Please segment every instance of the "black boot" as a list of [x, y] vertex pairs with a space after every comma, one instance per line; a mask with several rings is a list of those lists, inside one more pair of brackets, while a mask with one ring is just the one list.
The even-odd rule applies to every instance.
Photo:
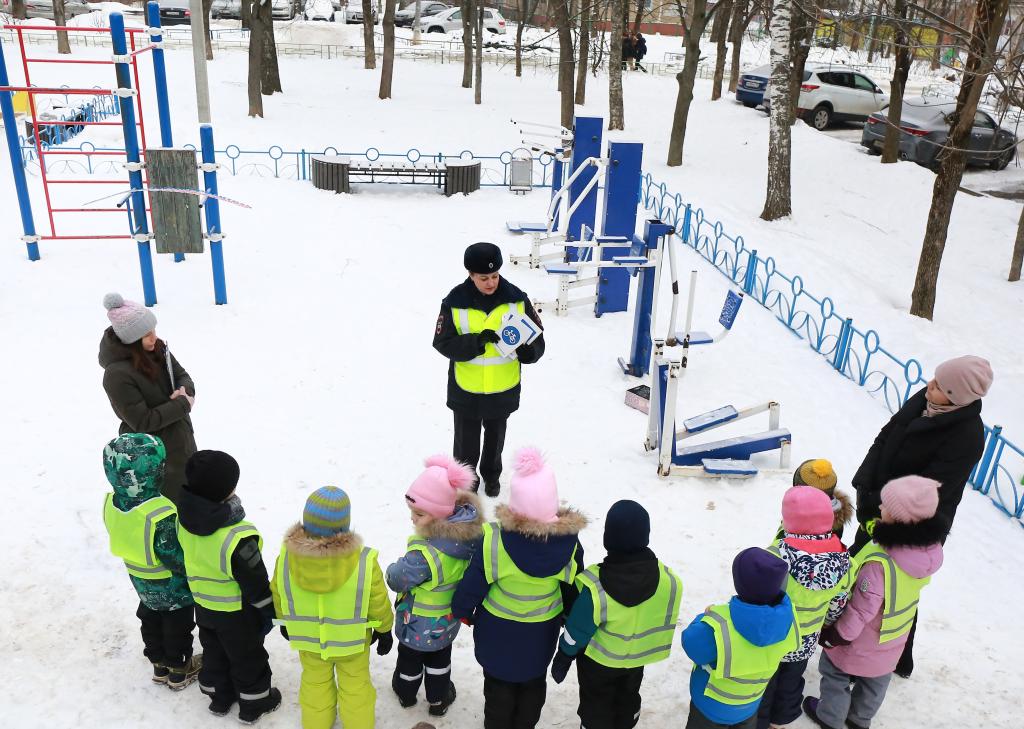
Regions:
[[280, 691], [276, 688], [271, 687], [267, 696], [260, 699], [250, 700], [240, 700], [240, 706], [238, 716], [240, 723], [250, 725], [255, 724], [264, 715], [272, 712], [279, 708], [282, 698]]
[[429, 708], [428, 713], [432, 716], [440, 717], [445, 716], [450, 706], [456, 700], [456, 690], [454, 684], [450, 682], [447, 693], [440, 703], [435, 704], [431, 704]]
[[493, 498], [498, 496], [500, 492], [500, 481], [496, 479], [494, 480], [485, 482], [485, 494], [489, 497]]
[[400, 692], [399, 685], [400, 687], [397, 668], [392, 681], [392, 687], [393, 691], [397, 697], [402, 708], [410, 708], [416, 705], [418, 700], [415, 694], [409, 697], [408, 692]]
[[160, 684], [166, 684], [169, 676], [169, 669], [161, 663], [153, 663], [153, 671], [152, 682]]
[[210, 696], [210, 702], [208, 708], [209, 712], [216, 716], [226, 716], [230, 711], [237, 699], [235, 695], [219, 695], [215, 694]]
[[195, 681], [197, 678], [202, 666], [202, 654], [197, 654], [192, 656], [184, 666], [178, 667], [170, 668], [166, 683], [171, 690], [178, 691], [182, 690]]

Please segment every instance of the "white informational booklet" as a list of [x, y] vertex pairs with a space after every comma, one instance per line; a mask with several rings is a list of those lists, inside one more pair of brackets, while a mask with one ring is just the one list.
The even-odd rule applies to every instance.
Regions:
[[500, 338], [494, 346], [506, 357], [515, 357], [515, 351], [521, 344], [533, 342], [541, 333], [540, 328], [528, 315], [513, 311], [506, 315], [502, 321], [501, 327], [498, 333]]

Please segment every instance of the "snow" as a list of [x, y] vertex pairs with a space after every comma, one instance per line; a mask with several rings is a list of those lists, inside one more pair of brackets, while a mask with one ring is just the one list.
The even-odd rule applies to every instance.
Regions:
[[[473, 240], [496, 240], [507, 254], [525, 251], [529, 241], [505, 233], [504, 220], [536, 220], [546, 206], [547, 190], [518, 197], [498, 188], [448, 200], [428, 189], [362, 187], [356, 195], [336, 196], [290, 180], [221, 176], [221, 193], [254, 209], [222, 205], [229, 306], [214, 307], [208, 255], [156, 260], [159, 331], [198, 384], [194, 420], [199, 447], [227, 450], [242, 464], [239, 495], [265, 539], [268, 564], [311, 490], [327, 483], [343, 487], [353, 497], [355, 529], [389, 561], [402, 553], [409, 526], [401, 496], [426, 456], [450, 445], [451, 417], [444, 404], [446, 362], [429, 347], [439, 298], [461, 278], [461, 250]], [[117, 430], [93, 356], [106, 321], [99, 300], [111, 289], [141, 300], [137, 256], [128, 242], [43, 242], [37, 264], [24, 257], [11, 178], [0, 175], [0, 314], [7, 355], [0, 360], [5, 416], [0, 429], [8, 506], [2, 513], [0, 684], [10, 687], [2, 714], [16, 727], [218, 727], [195, 687], [180, 695], [150, 684], [138, 634], [134, 595], [123, 569], [108, 553], [99, 510], [106, 487], [99, 452]], [[698, 81], [682, 168], [664, 167], [675, 86], [671, 78], [625, 74], [626, 131], [609, 136], [646, 142], [644, 168], [766, 254], [879, 336], [895, 354], [920, 357], [927, 373], [946, 357], [967, 352], [988, 356], [997, 374], [984, 414], [1019, 442], [1024, 438], [1024, 387], [1019, 324], [1024, 288], [1004, 282], [1020, 205], [1004, 200], [959, 196], [951, 222], [934, 323], [906, 315], [933, 176], [912, 164], [882, 166], [855, 147], [799, 125], [794, 129], [794, 216], [770, 225], [759, 220], [765, 178], [766, 118], [726, 99], [711, 104], [709, 83]], [[525, 372], [522, 409], [510, 419], [507, 453], [527, 443], [543, 448], [557, 472], [562, 496], [593, 519], [582, 538], [590, 562], [601, 558], [602, 515], [616, 498], [635, 498], [650, 509], [654, 550], [685, 580], [682, 622], [730, 593], [729, 563], [738, 549], [770, 540], [790, 476], [768, 473], [749, 481], [659, 480], [642, 444], [646, 418], [622, 404], [628, 381], [614, 362], [628, 350], [632, 314], [592, 316], [578, 310], [567, 318], [546, 317], [548, 354]], [[509, 117], [555, 123], [558, 105], [552, 74], [486, 67], [481, 107], [459, 85], [461, 66], [398, 61], [393, 101], [376, 100], [378, 73], [363, 71], [358, 60], [281, 59], [284, 94], [264, 98], [266, 120], [245, 118], [245, 56], [223, 52], [209, 68], [217, 146], [406, 150], [471, 150], [492, 154], [518, 145]], [[894, 682], [874, 727], [1017, 727], [1020, 642], [1014, 638], [1024, 565], [1020, 528], [976, 493], [964, 497], [944, 566], [924, 594], [914, 679]], [[725, 341], [694, 353], [678, 402], [680, 419], [728, 404], [740, 407], [774, 398], [782, 403], [782, 425], [794, 431], [793, 459], [831, 458], [844, 488], [888, 412], [862, 389], [842, 378], [759, 307], [747, 304]], [[671, 659], [647, 671], [642, 726], [679, 726], [687, 709], [689, 663], [677, 646]], [[468, 630], [455, 646], [453, 675], [460, 697], [439, 727], [478, 726], [482, 716], [481, 679]], [[285, 706], [260, 724], [269, 729], [297, 726], [298, 660], [275, 633], [266, 641]], [[168, 51], [176, 142], [196, 142], [190, 52]], [[404, 729], [427, 716], [423, 708], [401, 711], [388, 688], [395, 656], [371, 658], [381, 729]], [[681, 261], [700, 270], [695, 327], [711, 326], [726, 291], [725, 279], [687, 251]], [[550, 688], [541, 726], [575, 726], [576, 686], [573, 678]], [[508, 267], [506, 275], [536, 298], [553, 298], [556, 284], [543, 273]], [[105, 68], [62, 69], [64, 83], [108, 84]], [[605, 79], [589, 79], [587, 114], [607, 115]], [[96, 215], [78, 226], [122, 231], [124, 219]], [[98, 128], [81, 140], [116, 142], [117, 128]], [[33, 177], [37, 225], [45, 227], [39, 182]], [[90, 188], [63, 193], [79, 204], [100, 194]], [[815, 662], [807, 672], [808, 694], [817, 695]], [[75, 49], [83, 57], [103, 57], [104, 49]], [[741, 424], [722, 431], [722, 437], [748, 432]], [[756, 460], [771, 469], [774, 454]]]

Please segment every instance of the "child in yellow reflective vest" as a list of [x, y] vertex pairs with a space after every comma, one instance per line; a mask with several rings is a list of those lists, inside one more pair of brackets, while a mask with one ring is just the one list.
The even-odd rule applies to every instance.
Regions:
[[183, 553], [176, 534], [177, 513], [173, 504], [161, 494], [165, 470], [165, 447], [159, 438], [148, 434], [126, 433], [109, 442], [103, 452], [105, 474], [114, 492], [105, 497], [103, 520], [109, 535], [111, 552], [123, 561], [139, 599], [136, 615], [140, 620], [145, 655], [153, 665], [153, 681], [175, 690], [183, 689], [195, 680], [201, 665], [201, 655], [193, 655], [194, 601], [187, 582]]
[[636, 501], [620, 500], [612, 506], [606, 517], [603, 541], [607, 552], [606, 558], [577, 576], [580, 593], [570, 613], [551, 668], [551, 676], [559, 684], [564, 679], [573, 660], [577, 658], [580, 724], [587, 729], [632, 729], [639, 720], [641, 709], [640, 691], [646, 666], [669, 658], [675, 634], [683, 590], [681, 580], [649, 549], [650, 519], [648, 512]]
[[482, 510], [476, 494], [469, 490], [475, 480], [473, 469], [447, 455], [437, 455], [425, 460], [426, 470], [415, 479], [405, 495], [415, 533], [408, 539], [408, 552], [386, 569], [387, 584], [398, 596], [395, 634], [398, 639], [398, 658], [391, 685], [403, 707], [415, 706], [420, 685], [424, 683], [430, 716], [444, 716], [457, 695], [451, 677], [452, 646], [461, 624], [451, 613], [452, 597], [475, 551], [479, 549], [483, 522]]
[[287, 532], [271, 583], [275, 611], [290, 646], [299, 652], [302, 673], [299, 696], [303, 729], [330, 729], [339, 715], [344, 729], [370, 729], [374, 728], [376, 693], [369, 676], [369, 648], [376, 641], [378, 655], [386, 655], [391, 649], [393, 616], [376, 550], [365, 547], [359, 535], [351, 531], [351, 501], [342, 489], [326, 485], [308, 497], [301, 522]]
[[879, 710], [913, 624], [921, 591], [943, 562], [942, 542], [948, 534], [950, 522], [946, 515], [938, 513], [940, 482], [919, 476], [905, 476], [888, 482], [881, 491], [880, 518], [867, 526], [872, 539], [855, 557], [858, 570], [849, 604], [837, 623], [822, 630], [821, 643], [825, 647], [819, 663], [821, 698], [807, 697], [803, 704], [804, 712], [820, 726], [829, 729], [865, 729]]

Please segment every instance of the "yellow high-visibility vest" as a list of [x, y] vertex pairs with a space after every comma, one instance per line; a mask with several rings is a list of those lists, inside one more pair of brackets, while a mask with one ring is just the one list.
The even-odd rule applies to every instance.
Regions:
[[505, 549], [502, 543], [500, 526], [495, 522], [483, 525], [483, 550], [485, 578], [491, 587], [483, 603], [484, 607], [495, 616], [519, 622], [531, 623], [551, 620], [562, 613], [561, 583], [572, 583], [576, 575], [575, 547], [565, 567], [554, 574], [546, 577], [534, 577], [520, 570]]
[[[483, 354], [471, 360], [463, 362], [458, 361], [454, 362], [454, 374], [457, 385], [464, 391], [476, 394], [494, 394], [513, 389], [520, 381], [520, 364], [517, 358], [504, 357], [493, 343], [487, 343]], [[461, 335], [470, 333], [477, 334], [487, 328], [500, 332], [502, 320], [513, 308], [520, 313], [525, 313], [525, 306], [522, 301], [514, 304], [501, 304], [488, 314], [476, 309], [466, 309], [452, 308], [452, 315], [457, 332]]]
[[430, 579], [410, 589], [409, 594], [411, 612], [415, 615], [436, 618], [446, 617], [451, 611], [451, 604], [454, 593], [469, 564], [469, 560], [455, 558], [430, 545], [428, 541], [418, 536], [410, 536], [407, 543], [407, 551], [416, 551], [423, 555], [430, 570]]
[[160, 562], [155, 553], [154, 544], [157, 523], [177, 514], [173, 503], [165, 497], [160, 496], [147, 500], [125, 513], [113, 505], [113, 494], [107, 494], [104, 505], [103, 517], [109, 536], [109, 545], [111, 553], [123, 560], [130, 574], [137, 578], [153, 580], [171, 578], [172, 572]]
[[241, 590], [233, 575], [231, 556], [242, 539], [256, 536], [261, 550], [264, 542], [253, 524], [245, 520], [226, 526], [207, 536], [194, 535], [178, 523], [178, 538], [184, 554], [188, 582], [196, 604], [211, 610], [223, 612], [239, 611], [243, 608]]
[[909, 632], [915, 618], [921, 590], [930, 582], [931, 577], [915, 578], [905, 572], [882, 547], [875, 542], [871, 542], [862, 549], [855, 559], [859, 567], [870, 562], [877, 562], [882, 565], [884, 578], [884, 601], [879, 641], [883, 643], [893, 640]]

